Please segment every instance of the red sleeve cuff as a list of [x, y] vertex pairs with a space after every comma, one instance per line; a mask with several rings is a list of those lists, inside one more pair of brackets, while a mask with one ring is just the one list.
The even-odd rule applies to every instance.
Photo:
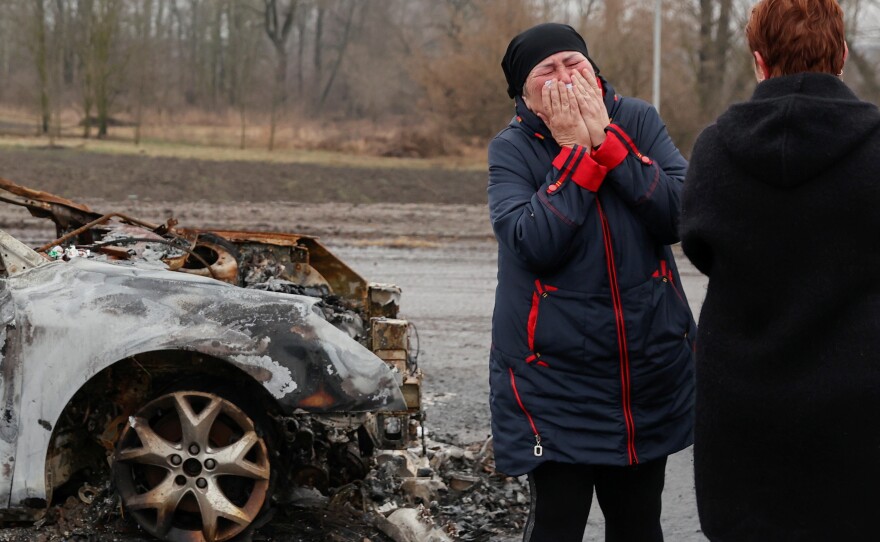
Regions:
[[552, 193], [559, 189], [564, 182], [570, 179], [581, 187], [594, 192], [598, 190], [603, 181], [608, 169], [591, 158], [585, 147], [576, 145], [572, 147], [563, 147], [553, 161], [553, 165], [558, 171], [557, 181], [548, 187], [548, 193]]
[[614, 131], [609, 131], [606, 135], [606, 139], [601, 145], [598, 150], [593, 151], [590, 156], [598, 163], [610, 170], [618, 166], [627, 156], [629, 152], [627, 148]]
[[562, 147], [560, 151], [553, 161], [552, 166], [561, 172], [571, 156], [575, 151], [575, 150], [581, 148], [576, 145], [573, 147]]
[[577, 164], [571, 174], [571, 179], [579, 186], [593, 192], [598, 191], [609, 169], [596, 162], [589, 156], [585, 155]]

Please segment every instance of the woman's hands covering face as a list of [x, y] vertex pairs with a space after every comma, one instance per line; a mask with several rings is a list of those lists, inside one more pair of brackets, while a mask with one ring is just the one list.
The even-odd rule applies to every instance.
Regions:
[[605, 129], [610, 123], [598, 81], [588, 69], [572, 73], [572, 83], [566, 84], [556, 80], [547, 81], [542, 89], [542, 101], [544, 113], [537, 113], [542, 121], [547, 125], [556, 141], [562, 146], [571, 146], [575, 144], [590, 147], [599, 146], [605, 139]]
[[542, 97], [543, 113], [539, 112], [538, 115], [547, 126], [554, 138], [560, 146], [571, 146], [576, 145], [591, 146], [591, 141], [589, 131], [579, 108], [578, 99], [572, 84], [565, 84], [555, 79], [546, 82], [542, 90]]
[[605, 139], [605, 129], [610, 122], [599, 83], [597, 77], [590, 71], [585, 69], [581, 72], [575, 72], [572, 76], [572, 81], [577, 98], [578, 108], [588, 132], [593, 147], [598, 147]]

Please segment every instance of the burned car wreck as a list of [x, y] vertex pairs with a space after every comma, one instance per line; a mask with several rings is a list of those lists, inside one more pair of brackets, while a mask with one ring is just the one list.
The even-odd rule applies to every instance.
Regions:
[[109, 477], [128, 515], [150, 534], [166, 540], [225, 541], [246, 534], [271, 505], [294, 486], [309, 486], [325, 492], [366, 475], [366, 459], [376, 450], [411, 447], [419, 435], [421, 374], [408, 342], [409, 323], [398, 318], [400, 289], [367, 282], [314, 238], [304, 235], [179, 228], [173, 219], [154, 225], [119, 213], [101, 214], [74, 202], [0, 179], [0, 200], [27, 208], [32, 215], [54, 221], [57, 237], [34, 249], [0, 230], [0, 400], [0, 520], [38, 519], [55, 499], [77, 490], [87, 473]]

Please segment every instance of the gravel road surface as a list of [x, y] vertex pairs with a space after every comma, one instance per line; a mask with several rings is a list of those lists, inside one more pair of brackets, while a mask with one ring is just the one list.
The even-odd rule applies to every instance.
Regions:
[[[450, 243], [434, 248], [407, 249], [334, 245], [337, 252], [357, 270], [372, 280], [397, 283], [403, 290], [401, 312], [418, 326], [421, 347], [420, 364], [426, 376], [424, 391], [428, 417], [427, 428], [436, 434], [465, 442], [485, 439], [489, 432], [488, 385], [488, 355], [496, 273], [496, 245], [492, 242], [459, 244]], [[669, 458], [664, 499], [663, 527], [666, 539], [672, 542], [693, 542], [706, 540], [700, 530], [693, 487], [692, 452], [689, 448]], [[703, 300], [707, 280], [678, 251], [677, 260], [687, 296], [696, 315]], [[602, 512], [594, 500], [584, 541], [604, 541]], [[512, 542], [520, 538], [511, 537], [497, 541]]]
[[[425, 374], [424, 399], [427, 409], [427, 427], [436, 437], [461, 443], [485, 440], [489, 433], [487, 362], [496, 275], [496, 247], [488, 222], [485, 204], [460, 203], [454, 198], [443, 203], [424, 203], [424, 195], [393, 203], [357, 203], [370, 200], [363, 196], [349, 203], [290, 203], [263, 196], [259, 202], [233, 201], [193, 187], [178, 189], [172, 202], [142, 197], [145, 191], [136, 187], [148, 178], [129, 179], [124, 186], [99, 187], [93, 182], [74, 191], [64, 190], [66, 171], [63, 162], [58, 171], [42, 169], [30, 179], [26, 171], [4, 175], [22, 184], [81, 201], [102, 212], [118, 211], [158, 223], [174, 215], [183, 226], [288, 231], [317, 235], [369, 281], [397, 283], [403, 290], [401, 313], [417, 325], [420, 350], [419, 362]], [[692, 454], [689, 448], [670, 458], [667, 469], [663, 522], [667, 541], [684, 542], [705, 540], [700, 531], [693, 488]], [[35, 246], [55, 237], [49, 222], [30, 217], [25, 211], [0, 204], [0, 228]], [[686, 292], [696, 315], [704, 296], [707, 281], [679, 253], [677, 258]], [[602, 516], [595, 499], [584, 541], [603, 541]], [[484, 183], [484, 176], [470, 175], [457, 181], [475, 194], [462, 199], [473, 202], [483, 197], [485, 185], [475, 190], [471, 183]], [[32, 157], [0, 153], [7, 168], [40, 162]], [[514, 533], [495, 542], [510, 542], [520, 539]], [[424, 181], [428, 185], [442, 184], [440, 177]], [[39, 184], [46, 177], [54, 179], [49, 186]], [[174, 164], [151, 162], [149, 166]], [[239, 180], [229, 179], [230, 187]]]

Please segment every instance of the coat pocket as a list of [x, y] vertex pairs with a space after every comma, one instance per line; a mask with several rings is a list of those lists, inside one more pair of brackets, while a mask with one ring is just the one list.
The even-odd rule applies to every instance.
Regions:
[[661, 365], [676, 357], [685, 344], [692, 329], [692, 320], [688, 306], [683, 296], [677, 289], [671, 269], [661, 261], [656, 272], [644, 282], [621, 292], [628, 355], [630, 362], [636, 364]]
[[542, 366], [554, 366], [550, 359], [583, 360], [585, 352], [585, 340], [586, 320], [585, 309], [588, 294], [561, 289], [536, 280], [527, 325], [528, 347], [530, 354], [525, 361]]
[[694, 337], [690, 336], [694, 327], [689, 307], [684, 297], [675, 282], [673, 273], [667, 267], [666, 262], [661, 261], [660, 269], [653, 276], [653, 312], [650, 329], [647, 337], [647, 347], [645, 351], [649, 358], [660, 359], [677, 356], [684, 342], [689, 348]]

